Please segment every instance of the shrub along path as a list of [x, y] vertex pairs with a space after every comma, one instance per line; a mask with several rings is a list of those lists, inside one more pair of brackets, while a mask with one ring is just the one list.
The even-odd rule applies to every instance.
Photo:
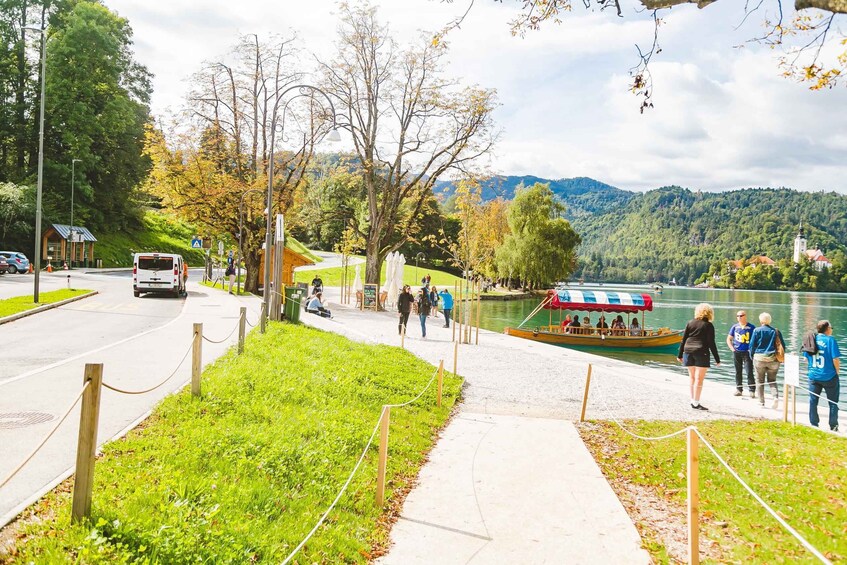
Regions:
[[[123, 439], [106, 445], [96, 467], [91, 524], [70, 524], [70, 481], [43, 499], [5, 533], [15, 538], [0, 556], [0, 563], [94, 563], [139, 562], [162, 563], [281, 563], [306, 536], [339, 492], [368, 442], [384, 404], [407, 402], [425, 387], [435, 369], [409, 353], [393, 347], [366, 345], [308, 327], [272, 323], [266, 336], [252, 331], [242, 357], [231, 350], [203, 372], [203, 399], [194, 399], [185, 391], [165, 399], [146, 422]], [[347, 491], [329, 517], [295, 559], [296, 563], [364, 562], [386, 544], [389, 519], [374, 503], [378, 435]], [[409, 487], [457, 399], [462, 381], [446, 376], [442, 408], [436, 408], [434, 385], [413, 405], [392, 411], [386, 499], [397, 501]]]

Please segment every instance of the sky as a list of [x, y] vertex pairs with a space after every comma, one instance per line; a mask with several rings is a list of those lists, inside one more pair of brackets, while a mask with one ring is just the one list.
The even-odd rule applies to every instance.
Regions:
[[[775, 51], [746, 41], [762, 32], [762, 18], [756, 14], [743, 23], [742, 3], [723, 0], [701, 10], [692, 4], [664, 11], [660, 35], [661, 51], [651, 63], [654, 84], [653, 109], [640, 113], [640, 100], [629, 91], [629, 69], [637, 63], [636, 44], [648, 49], [653, 35], [652, 21], [633, 3], [623, 5], [623, 18], [611, 12], [585, 11], [578, 0], [560, 24], [550, 24], [521, 38], [510, 35], [509, 21], [517, 14], [518, 0], [476, 0], [460, 28], [449, 33], [450, 52], [447, 73], [467, 83], [497, 90], [500, 104], [493, 117], [502, 134], [488, 165], [498, 175], [532, 175], [553, 179], [587, 176], [626, 190], [647, 190], [668, 185], [711, 191], [751, 187], [787, 187], [809, 191], [847, 191], [847, 87], [817, 91], [782, 77]], [[127, 19], [134, 31], [136, 59], [154, 74], [153, 113], [161, 116], [184, 108], [191, 77], [207, 61], [222, 58], [243, 34], [297, 36], [305, 72], [309, 70], [314, 56], [328, 58], [332, 53], [338, 24], [335, 1], [249, 0], [105, 0], [105, 5]], [[375, 0], [380, 16], [401, 43], [423, 31], [437, 31], [466, 11], [471, 0]]]

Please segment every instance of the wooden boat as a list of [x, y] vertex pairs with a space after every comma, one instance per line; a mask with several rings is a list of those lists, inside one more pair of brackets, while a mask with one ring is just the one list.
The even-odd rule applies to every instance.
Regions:
[[[644, 328], [644, 312], [653, 310], [653, 300], [649, 294], [637, 294], [597, 291], [584, 291], [558, 289], [550, 290], [540, 305], [516, 328], [505, 327], [504, 334], [556, 345], [628, 349], [657, 349], [677, 347], [682, 339], [682, 331], [668, 328]], [[628, 329], [606, 329], [600, 330], [594, 327], [562, 327], [553, 323], [553, 310], [583, 312], [624, 313], [628, 315], [641, 313], [642, 320], [640, 332], [636, 334]], [[550, 312], [550, 325], [528, 328], [523, 328], [524, 324], [543, 308]]]

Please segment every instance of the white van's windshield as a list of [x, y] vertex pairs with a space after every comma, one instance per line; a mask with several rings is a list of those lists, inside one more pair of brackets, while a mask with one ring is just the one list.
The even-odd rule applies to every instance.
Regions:
[[163, 257], [143, 256], [138, 258], [138, 269], [155, 271], [168, 270], [173, 269], [173, 257]]

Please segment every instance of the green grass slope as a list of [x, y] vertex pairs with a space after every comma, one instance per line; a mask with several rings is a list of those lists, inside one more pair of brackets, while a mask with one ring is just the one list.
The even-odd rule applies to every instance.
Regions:
[[98, 241], [95, 245], [95, 257], [103, 259], [103, 267], [127, 267], [132, 265], [133, 254], [137, 252], [159, 252], [180, 254], [193, 266], [203, 265], [204, 259], [204, 250], [191, 249], [190, 242], [196, 231], [191, 226], [175, 218], [160, 213], [149, 211], [143, 217], [144, 229], [134, 232], [127, 232], [98, 234]]
[[[232, 349], [202, 373], [202, 399], [193, 398], [187, 391], [167, 397], [144, 425], [121, 440], [106, 445], [96, 465], [91, 521], [80, 524], [70, 523], [71, 495], [67, 483], [40, 501], [16, 528], [14, 547], [0, 555], [1, 564], [22, 563], [280, 563], [303, 540], [337, 496], [373, 434], [384, 404], [408, 402], [427, 386], [435, 367], [396, 347], [367, 345], [303, 326], [271, 323], [266, 334], [251, 332], [241, 357]], [[379, 436], [378, 432], [349, 488], [321, 527], [295, 559], [294, 563], [364, 563], [387, 546], [387, 527], [401, 493], [409, 488], [459, 396], [462, 379], [445, 376], [443, 406], [436, 407], [434, 382], [415, 404], [391, 410], [385, 510], [374, 504]]]

